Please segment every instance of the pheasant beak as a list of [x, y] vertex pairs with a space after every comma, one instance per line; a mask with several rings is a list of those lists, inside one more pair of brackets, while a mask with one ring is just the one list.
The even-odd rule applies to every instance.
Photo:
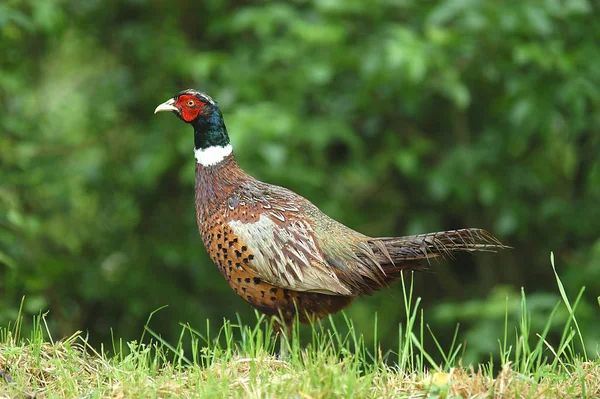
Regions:
[[173, 104], [175, 104], [175, 100], [176, 99], [172, 98], [167, 101], [157, 106], [154, 112], [154, 114], [161, 112], [171, 111], [180, 114], [180, 110]]

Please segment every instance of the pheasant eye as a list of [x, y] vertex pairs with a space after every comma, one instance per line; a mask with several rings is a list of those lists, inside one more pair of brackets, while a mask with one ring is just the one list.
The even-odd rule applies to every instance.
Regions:
[[194, 106], [195, 104], [196, 103], [192, 100], [188, 100], [190, 101], [187, 101], [186, 105], [190, 107]]

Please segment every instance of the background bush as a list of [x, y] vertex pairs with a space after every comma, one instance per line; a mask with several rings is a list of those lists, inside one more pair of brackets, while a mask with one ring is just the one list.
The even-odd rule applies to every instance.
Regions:
[[[243, 320], [253, 321], [251, 309], [233, 294], [205, 253], [197, 232], [193, 203], [192, 129], [168, 115], [152, 116], [154, 107], [188, 86], [209, 92], [221, 105], [239, 163], [251, 174], [264, 181], [286, 186], [310, 199], [327, 214], [368, 235], [391, 236], [465, 227], [483, 227], [515, 248], [505, 253], [458, 257], [455, 262], [434, 264], [436, 274], [415, 275], [417, 294], [423, 297], [433, 329], [442, 340], [450, 340], [457, 320], [461, 322], [461, 340], [467, 339], [467, 361], [497, 350], [507, 305], [516, 319], [521, 285], [535, 306], [534, 323], [544, 323], [559, 298], [549, 264], [549, 253], [552, 249], [569, 295], [574, 296], [582, 285], [588, 286], [579, 316], [592, 344], [599, 341], [600, 327], [596, 298], [600, 290], [600, 29], [597, 3], [583, 0], [533, 0], [516, 2], [384, 0], [376, 2], [329, 0], [282, 2], [193, 1], [167, 2], [136, 0], [122, 1], [6, 0], [0, 6], [0, 325], [15, 319], [23, 294], [27, 314], [50, 309], [51, 328], [57, 336], [86, 328], [95, 342], [108, 342], [111, 329], [128, 340], [138, 337], [150, 312], [167, 303], [171, 307], [156, 314], [152, 328], [171, 338], [179, 331], [178, 321], [202, 327], [208, 317], [216, 324], [240, 311]], [[377, 310], [383, 344], [395, 349], [398, 325], [404, 314], [400, 286], [396, 286], [356, 303], [347, 311], [368, 337]]]

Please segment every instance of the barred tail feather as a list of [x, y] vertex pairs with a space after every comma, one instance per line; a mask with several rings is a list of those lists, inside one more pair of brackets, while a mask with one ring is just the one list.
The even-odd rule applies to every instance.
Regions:
[[389, 237], [369, 238], [354, 243], [353, 254], [357, 262], [353, 262], [351, 270], [346, 267], [333, 256], [328, 257], [328, 263], [334, 266], [337, 271], [336, 275], [350, 288], [354, 294], [369, 294], [391, 284], [400, 277], [403, 271], [428, 271], [427, 263], [422, 261], [438, 257], [447, 258], [452, 258], [455, 252], [467, 252], [482, 251], [493, 252], [503, 249], [509, 248], [485, 230], [473, 228], [464, 229], [400, 237]]
[[452, 258], [454, 252], [473, 252], [477, 251], [492, 252], [508, 248], [487, 231], [475, 228], [463, 229], [401, 237], [379, 238], [373, 238], [368, 242], [375, 254], [379, 255], [377, 261], [383, 265], [401, 267], [403, 262], [428, 259], [440, 256], [444, 258]]

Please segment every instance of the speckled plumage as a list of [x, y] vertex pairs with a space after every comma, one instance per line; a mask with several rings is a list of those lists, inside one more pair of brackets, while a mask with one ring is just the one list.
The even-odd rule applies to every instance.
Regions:
[[[260, 220], [271, 220], [277, 228], [284, 225], [291, 216], [289, 212], [299, 213], [301, 209], [297, 206], [287, 206], [277, 203], [276, 198], [282, 200], [273, 191], [281, 188], [261, 183], [243, 172], [236, 163], [234, 157], [231, 155], [218, 165], [206, 167], [200, 164], [196, 164], [196, 215], [201, 237], [209, 255], [233, 290], [243, 299], [267, 315], [282, 315], [288, 322], [294, 318], [296, 307], [303, 310], [299, 315], [300, 320], [307, 321], [311, 315], [321, 318], [348, 305], [353, 298], [349, 296], [327, 295], [316, 290], [312, 292], [292, 289], [290, 284], [276, 278], [275, 273], [264, 272], [265, 266], [279, 270], [277, 264], [286, 257], [277, 251], [277, 255], [270, 258], [250, 246], [248, 237], [239, 226], [249, 226], [249, 229]], [[294, 194], [286, 190], [285, 196]]]
[[[374, 238], [363, 235], [328, 217], [306, 199], [287, 189], [258, 181], [244, 172], [238, 165], [232, 152], [213, 151], [224, 158], [196, 163], [195, 200], [197, 221], [202, 240], [211, 258], [233, 290], [244, 300], [267, 315], [282, 315], [284, 324], [294, 320], [297, 309], [300, 321], [322, 318], [347, 306], [358, 296], [371, 293], [394, 282], [403, 270], [423, 270], [422, 260], [439, 256], [446, 256], [458, 251], [491, 251], [505, 247], [487, 232], [479, 229], [466, 229], [404, 237]], [[229, 146], [229, 139], [219, 109], [209, 96], [188, 89], [158, 107], [157, 111], [171, 111], [193, 126], [196, 150]]]

